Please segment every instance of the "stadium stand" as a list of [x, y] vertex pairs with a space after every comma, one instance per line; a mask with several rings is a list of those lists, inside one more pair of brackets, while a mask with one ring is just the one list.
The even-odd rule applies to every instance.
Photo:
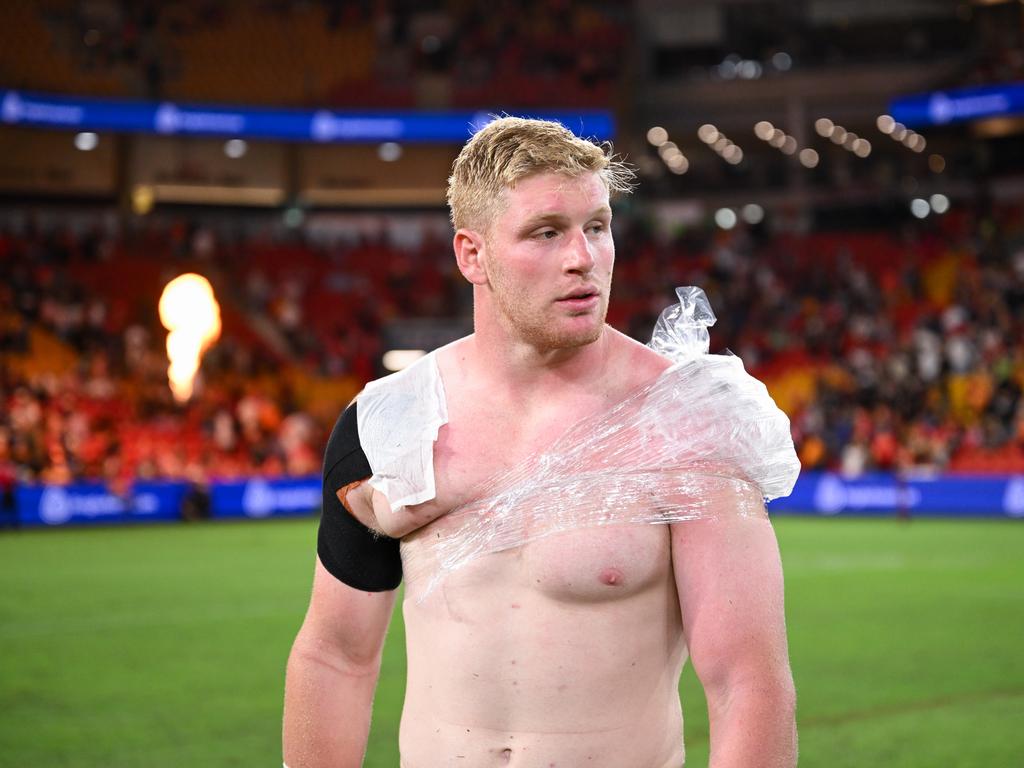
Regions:
[[52, 0], [46, 3], [15, 0], [0, 7], [0, 81], [15, 88], [109, 97], [140, 97], [194, 102], [361, 107], [428, 107], [535, 106], [605, 106], [618, 73], [611, 65], [624, 50], [626, 8], [616, 3], [527, 2], [490, 4], [486, 8], [459, 2], [421, 4], [398, 2], [214, 2], [198, 0], [132, 3], [109, 0]]
[[[20, 481], [100, 478], [123, 483], [132, 477], [197, 478], [314, 473], [335, 413], [380, 369], [381, 329], [396, 318], [444, 318], [466, 310], [466, 293], [444, 242], [425, 234], [418, 247], [398, 247], [388, 237], [326, 247], [290, 237], [219, 238], [208, 228], [175, 220], [122, 234], [25, 231], [0, 237], [0, 314], [3, 318], [0, 451]], [[961, 210], [896, 236], [885, 232], [770, 236], [755, 229], [699, 232], [661, 243], [637, 217], [618, 222], [620, 251], [610, 322], [644, 341], [676, 284], [704, 286], [721, 319], [712, 334], [714, 349], [734, 351], [768, 386], [789, 415], [803, 466], [857, 473], [873, 469], [1024, 472], [1024, 323], [1024, 215], [1018, 206], [994, 212], [999, 224]], [[161, 286], [175, 274], [199, 266], [215, 285], [224, 317], [225, 333], [204, 361], [200, 393], [188, 406], [175, 405], [166, 386], [163, 338], [154, 310]], [[130, 301], [116, 288], [128, 280], [137, 289]]]
[[[85, 226], [39, 225], [9, 197], [6, 220], [28, 222], [0, 233], [0, 486], [8, 495], [15, 482], [100, 479], [123, 484], [136, 477], [202, 479], [316, 473], [324, 439], [339, 409], [381, 370], [387, 329], [404, 320], [467, 318], [467, 290], [436, 227], [411, 242], [394, 237], [383, 217], [375, 235], [328, 243], [301, 228], [241, 227], [230, 209], [198, 216], [168, 208], [147, 216], [114, 199]], [[744, 225], [730, 231], [695, 224], [672, 237], [641, 204], [617, 215], [619, 262], [609, 322], [644, 341], [675, 285], [702, 285], [719, 314], [712, 345], [739, 354], [790, 415], [801, 461], [808, 469], [992, 472], [1024, 472], [1024, 208], [990, 201], [971, 186], [979, 175], [1024, 168], [1020, 152], [1001, 151], [999, 167], [954, 137], [928, 137], [944, 168], [875, 134], [871, 161], [863, 164], [811, 131], [808, 111], [802, 142], [820, 149], [820, 166], [801, 170], [788, 155], [740, 137], [752, 161], [737, 169], [673, 133], [693, 160], [685, 181], [667, 172], [655, 149], [632, 141], [649, 200], [671, 200], [686, 182], [690, 198], [706, 196], [709, 210], [740, 188], [784, 215], [797, 204], [818, 207], [804, 226]], [[731, 114], [703, 85], [767, 89], [757, 109], [769, 109], [794, 60], [809, 67], [799, 76], [811, 90], [834, 91], [833, 76], [857, 68], [869, 90], [900, 73], [903, 59], [950, 66], [927, 71], [935, 86], [1003, 82], [1021, 77], [1023, 60], [1013, 33], [1014, 4], [964, 10], [885, 21], [869, 8], [855, 24], [765, 5], [724, 5], [718, 21], [700, 32], [710, 39], [723, 28], [765, 79], [742, 84], [731, 52], [655, 28], [674, 19], [671, 9], [601, 2], [471, 3], [229, 1], [16, 0], [0, 5], [0, 85], [76, 95], [258, 105], [375, 108], [606, 107], [653, 114], [661, 96], [677, 86], [711, 113]], [[205, 358], [197, 397], [184, 407], [170, 398], [156, 301], [165, 282], [191, 268], [211, 279], [221, 303], [224, 333]], [[146, 144], [174, 157], [143, 182], [202, 182], [183, 143]], [[903, 198], [940, 189], [940, 181], [960, 193], [951, 212], [911, 222]], [[630, 93], [638, 30], [649, 37], [649, 96]], [[353, 194], [372, 180], [377, 153], [370, 147]], [[227, 170], [211, 177], [217, 184], [263, 185]], [[59, 182], [69, 165], [47, 167], [39, 144], [33, 161]], [[293, 185], [270, 159], [267, 184]], [[130, 153], [121, 146], [117, 168], [129, 178]], [[678, 102], [664, 107], [678, 125], [682, 121]], [[122, 177], [116, 195], [132, 195]]]

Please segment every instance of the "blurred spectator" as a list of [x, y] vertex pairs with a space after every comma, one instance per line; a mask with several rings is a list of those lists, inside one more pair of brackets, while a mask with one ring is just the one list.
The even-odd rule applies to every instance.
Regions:
[[[332, 419], [364, 382], [380, 374], [381, 331], [391, 320], [450, 317], [468, 312], [467, 288], [453, 266], [445, 240], [425, 231], [418, 242], [398, 247], [386, 233], [325, 246], [287, 236], [219, 239], [211, 231], [175, 221], [97, 240], [94, 236], [36, 231], [0, 235], [0, 316], [5, 356], [0, 371], [0, 493], [13, 483], [98, 478], [121, 485], [134, 477], [187, 478], [200, 489], [209, 478], [316, 473]], [[713, 351], [734, 350], [769, 386], [789, 415], [802, 465], [854, 474], [870, 471], [1024, 471], [1024, 215], [1010, 206], [983, 220], [965, 214], [899, 233], [778, 235], [752, 230], [690, 232], [686, 237], [662, 242], [641, 218], [617, 217], [620, 254], [609, 321], [645, 341], [674, 284], [704, 286], [720, 319], [712, 331]], [[155, 318], [156, 300], [165, 281], [193, 265], [211, 277], [222, 306], [225, 334], [205, 358], [195, 397], [185, 405], [175, 403], [166, 384], [165, 333]], [[321, 386], [333, 386], [333, 396], [316, 395]], [[133, 291], [122, 294], [127, 274]]]

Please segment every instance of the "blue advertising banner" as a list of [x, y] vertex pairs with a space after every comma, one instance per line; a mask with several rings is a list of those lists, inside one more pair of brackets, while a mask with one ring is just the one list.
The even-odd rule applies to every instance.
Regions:
[[[269, 109], [237, 106], [191, 105], [77, 97], [6, 90], [0, 90], [0, 123], [84, 131], [107, 131], [172, 135], [214, 136], [326, 143], [432, 142], [461, 144], [493, 117], [485, 111], [417, 112], [354, 112], [329, 110]], [[541, 111], [527, 116], [557, 120], [579, 135], [603, 141], [613, 138], [614, 124], [610, 113], [602, 111], [560, 112]]]
[[23, 526], [58, 526], [66, 524], [124, 523], [179, 520], [183, 500], [190, 486], [183, 482], [136, 482], [126, 497], [113, 493], [102, 483], [92, 483], [80, 483], [64, 486], [20, 486], [14, 491], [18, 522]]
[[[770, 514], [813, 514], [825, 516], [891, 516], [1024, 518], [1024, 475], [950, 475], [904, 478], [883, 472], [852, 478], [829, 472], [803, 472], [789, 497], [772, 501], [768, 506]], [[139, 482], [135, 483], [126, 497], [113, 493], [103, 483], [81, 483], [65, 486], [20, 486], [14, 491], [18, 523], [27, 527], [104, 523], [109, 524], [178, 520], [190, 485], [183, 482]], [[303, 516], [319, 512], [322, 500], [321, 477], [314, 475], [305, 477], [272, 479], [256, 478], [211, 483], [209, 491], [212, 518], [259, 518]]]
[[947, 475], [903, 478], [888, 473], [874, 473], [852, 478], [829, 472], [803, 472], [789, 497], [772, 501], [767, 505], [770, 513], [807, 513], [824, 515], [887, 516], [898, 514], [949, 517], [999, 517], [1024, 518], [1024, 476]]
[[889, 108], [889, 114], [897, 121], [909, 127], [935, 126], [986, 118], [1024, 114], [1024, 83], [1010, 83], [997, 85], [953, 89], [903, 97], [893, 100]]
[[322, 502], [322, 482], [318, 475], [305, 477], [273, 479], [253, 478], [237, 481], [212, 482], [210, 489], [210, 515], [215, 518], [262, 518], [274, 516], [291, 516], [306, 515], [320, 510]]

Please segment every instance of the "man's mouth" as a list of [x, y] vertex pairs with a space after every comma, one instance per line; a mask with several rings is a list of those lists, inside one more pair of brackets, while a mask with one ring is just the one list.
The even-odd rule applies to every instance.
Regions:
[[598, 295], [598, 291], [594, 288], [590, 287], [583, 287], [572, 291], [566, 294], [558, 300], [561, 301], [583, 299]]
[[557, 300], [558, 303], [578, 308], [586, 307], [596, 302], [600, 294], [596, 289], [587, 287], [577, 289], [568, 293]]

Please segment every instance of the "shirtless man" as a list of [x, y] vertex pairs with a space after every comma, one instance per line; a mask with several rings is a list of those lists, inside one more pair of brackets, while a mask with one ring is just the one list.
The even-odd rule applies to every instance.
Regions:
[[[457, 264], [474, 290], [474, 333], [433, 353], [399, 375], [439, 390], [438, 419], [409, 433], [429, 441], [427, 477], [406, 487], [378, 467], [368, 442], [375, 416], [360, 412], [393, 376], [371, 385], [338, 421], [325, 462], [325, 503], [311, 603], [287, 664], [283, 755], [288, 768], [356, 768], [364, 757], [384, 638], [404, 565], [408, 679], [400, 736], [402, 768], [504, 768], [679, 768], [684, 761], [678, 681], [688, 655], [706, 691], [711, 727], [711, 768], [787, 768], [796, 764], [795, 697], [785, 637], [782, 572], [774, 532], [765, 515], [734, 515], [737, 498], [710, 499], [711, 519], [666, 525], [616, 525], [575, 529], [477, 559], [452, 573], [425, 595], [431, 572], [430, 542], [445, 527], [446, 513], [469, 499], [480, 483], [546, 448], [572, 423], [604, 410], [665, 371], [669, 361], [604, 324], [614, 261], [609, 194], [629, 186], [625, 169], [599, 148], [553, 123], [502, 117], [469, 140], [455, 163], [449, 189]], [[384, 428], [409, 431], [398, 420]]]

